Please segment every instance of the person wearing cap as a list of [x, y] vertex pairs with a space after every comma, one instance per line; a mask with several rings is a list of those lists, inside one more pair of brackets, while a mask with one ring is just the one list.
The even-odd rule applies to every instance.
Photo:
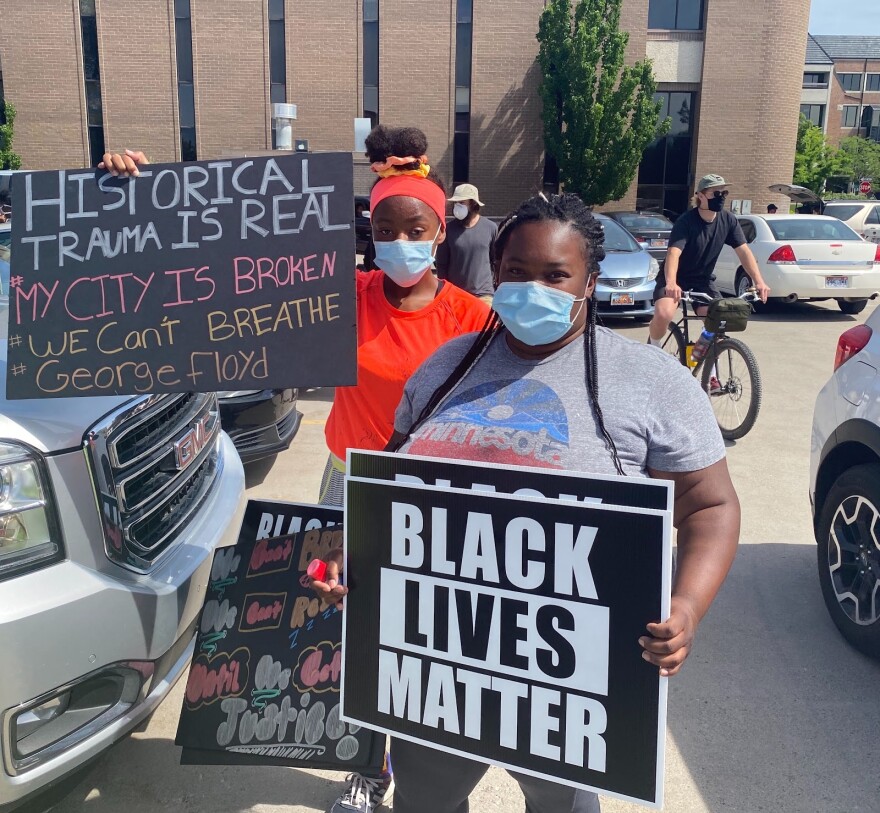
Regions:
[[471, 184], [461, 184], [456, 187], [450, 201], [453, 205], [454, 220], [447, 225], [446, 239], [438, 248], [436, 265], [438, 278], [444, 279], [489, 303], [492, 299], [493, 287], [490, 254], [491, 246], [497, 232], [497, 225], [487, 218], [481, 216], [480, 211], [484, 204], [480, 201], [477, 187]]
[[[729, 193], [729, 186], [721, 175], [710, 174], [701, 178], [696, 189], [695, 206], [676, 221], [670, 234], [669, 247], [664, 266], [657, 278], [654, 294], [654, 315], [649, 327], [649, 343], [661, 347], [663, 338], [675, 316], [683, 290], [694, 290], [720, 299], [720, 293], [714, 285], [714, 269], [723, 246], [728, 245], [734, 249], [743, 268], [755, 287], [762, 301], [766, 302], [770, 289], [764, 281], [754, 257], [747, 244], [737, 218], [723, 207]], [[708, 308], [697, 306], [696, 311], [699, 316], [704, 316]]]
[[767, 205], [767, 213], [770, 214], [777, 214], [778, 210], [778, 208], [775, 204], [771, 203]]

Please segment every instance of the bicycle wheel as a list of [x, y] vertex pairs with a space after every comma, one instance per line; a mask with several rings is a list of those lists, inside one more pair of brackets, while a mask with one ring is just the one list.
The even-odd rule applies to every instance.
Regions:
[[748, 346], [738, 340], [725, 336], [718, 339], [710, 348], [702, 363], [701, 379], [703, 388], [707, 393], [723, 437], [728, 440], [736, 440], [745, 436], [754, 426], [761, 405], [762, 387], [757, 361]]
[[669, 328], [669, 332], [663, 342], [662, 347], [663, 351], [675, 357], [682, 365], [686, 365], [686, 345], [684, 336], [680, 327], [675, 323], [670, 323]]

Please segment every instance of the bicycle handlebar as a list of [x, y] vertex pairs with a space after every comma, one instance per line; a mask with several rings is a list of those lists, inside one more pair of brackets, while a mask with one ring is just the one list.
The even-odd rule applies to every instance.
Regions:
[[[697, 301], [700, 300], [708, 304], [716, 299], [710, 295], [697, 291], [690, 290], [682, 292], [681, 300], [693, 304], [697, 304]], [[744, 293], [736, 298], [749, 302], [754, 302], [759, 300], [759, 296], [755, 288], [751, 288]]]

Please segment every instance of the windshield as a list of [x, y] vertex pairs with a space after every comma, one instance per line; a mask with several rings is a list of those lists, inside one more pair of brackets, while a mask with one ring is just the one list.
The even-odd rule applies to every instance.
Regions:
[[862, 208], [862, 204], [852, 205], [832, 205], [830, 204], [826, 206], [824, 213], [841, 221], [847, 221], [856, 215]]
[[598, 219], [602, 226], [605, 234], [604, 247], [606, 251], [619, 252], [635, 252], [641, 250], [639, 245], [635, 239], [620, 225], [614, 221], [606, 217], [600, 217]]
[[812, 240], [821, 241], [837, 240], [846, 241], [861, 241], [859, 235], [843, 223], [833, 220], [815, 219], [802, 217], [787, 219], [775, 219], [766, 221], [774, 236], [777, 240], [808, 241]]
[[659, 215], [633, 214], [625, 214], [616, 216], [623, 226], [631, 231], [660, 230], [671, 230], [673, 225], [671, 221]]

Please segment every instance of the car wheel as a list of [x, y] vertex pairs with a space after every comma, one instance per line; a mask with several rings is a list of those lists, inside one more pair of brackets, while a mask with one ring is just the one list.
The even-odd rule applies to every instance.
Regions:
[[819, 579], [824, 600], [832, 619], [845, 638], [856, 648], [868, 656], [880, 659], [880, 464], [869, 464], [854, 467], [843, 473], [835, 482], [824, 501], [817, 530]]
[[751, 279], [744, 271], [740, 270], [737, 275], [735, 285], [736, 296], [739, 297], [743, 296], [753, 285], [753, 283]]
[[867, 306], [867, 299], [855, 300], [850, 300], [838, 299], [837, 302], [838, 306], [842, 313], [850, 315], [855, 315], [861, 313]]

